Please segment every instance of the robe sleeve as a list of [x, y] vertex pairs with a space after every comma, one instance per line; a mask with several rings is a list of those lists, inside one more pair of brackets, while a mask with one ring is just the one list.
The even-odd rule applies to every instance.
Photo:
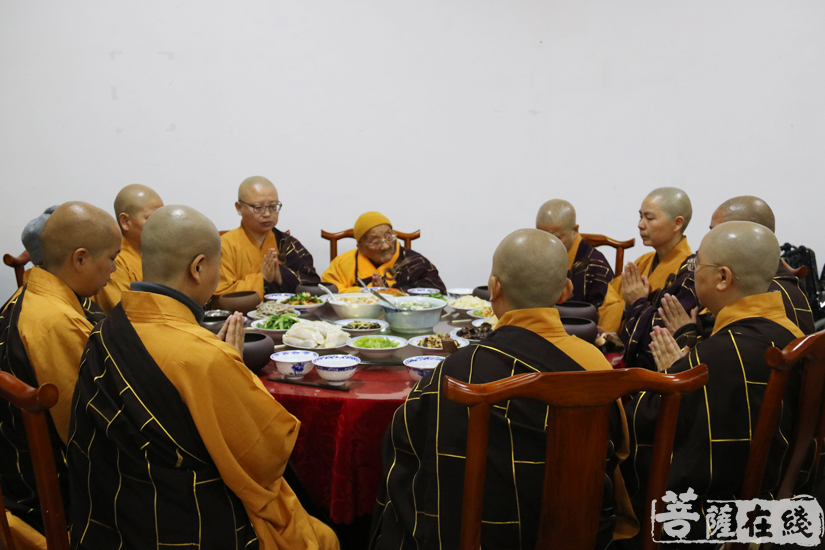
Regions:
[[341, 292], [350, 287], [355, 283], [354, 272], [354, 263], [352, 267], [352, 276], [344, 269], [346, 264], [351, 262], [344, 262], [344, 255], [342, 254], [333, 259], [328, 269], [324, 271], [321, 281], [335, 284]]
[[620, 293], [617, 289], [621, 281], [620, 275], [608, 285], [606, 295], [602, 304], [599, 308], [599, 321], [598, 325], [603, 332], [618, 332], [621, 327], [621, 323], [624, 310], [624, 301]]
[[274, 282], [264, 282], [265, 293], [288, 292], [295, 292], [298, 285], [310, 285], [320, 283], [320, 278], [315, 270], [312, 256], [306, 248], [296, 239], [288, 235], [284, 234], [278, 245], [280, 263], [279, 268], [282, 280], [280, 285]]
[[263, 300], [264, 292], [264, 281], [263, 276], [260, 272], [250, 273], [244, 276], [238, 270], [238, 262], [236, 258], [237, 252], [231, 247], [224, 246], [220, 265], [221, 275], [218, 286], [215, 291], [216, 296], [232, 292], [245, 291], [256, 291]]
[[651, 341], [650, 334], [654, 326], [664, 327], [664, 323], [658, 313], [661, 297], [666, 293], [676, 297], [687, 312], [698, 306], [698, 299], [696, 298], [692, 273], [685, 268], [683, 264], [672, 283], [668, 285], [661, 291], [655, 291], [646, 298], [639, 299], [632, 305], [619, 335], [626, 348], [624, 359], [626, 367], [640, 367], [656, 371], [655, 362], [649, 349], [649, 345]]
[[401, 269], [396, 279], [396, 286], [404, 291], [410, 288], [437, 288], [441, 293], [446, 293], [446, 287], [441, 279], [435, 266], [429, 260], [419, 253], [405, 248], [405, 256], [399, 262], [407, 262]]

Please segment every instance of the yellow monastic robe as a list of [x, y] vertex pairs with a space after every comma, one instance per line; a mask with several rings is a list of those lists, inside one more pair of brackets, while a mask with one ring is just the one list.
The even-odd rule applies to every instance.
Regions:
[[93, 327], [86, 317], [76, 294], [59, 278], [41, 268], [34, 268], [31, 274], [23, 302], [18, 324], [18, 331], [39, 384], [49, 382], [55, 385], [59, 392], [57, 404], [50, 410], [57, 432], [64, 443], [68, 440], [72, 396], [77, 379], [82, 353]]
[[[369, 280], [375, 272], [383, 276], [388, 268], [393, 267], [398, 260], [400, 253], [400, 245], [396, 242], [396, 249], [389, 261], [377, 267], [365, 256], [356, 249], [341, 254], [334, 258], [330, 266], [322, 275], [322, 281], [335, 284], [341, 293], [350, 292], [359, 292], [361, 287], [357, 284], [356, 275], [356, 262], [357, 264], [357, 278]], [[391, 287], [396, 283], [391, 279], [387, 284]], [[373, 286], [370, 282], [368, 286]]]
[[274, 232], [269, 231], [262, 245], [258, 245], [255, 237], [242, 226], [228, 232], [221, 236], [222, 253], [221, 264], [221, 278], [215, 294], [220, 295], [232, 292], [255, 290], [263, 300], [264, 293], [264, 280], [261, 271], [263, 259], [271, 247], [277, 251], [277, 240]]
[[337, 549], [339, 545], [335, 534], [320, 521], [308, 515], [289, 486], [281, 477], [298, 435], [300, 423], [277, 402], [244, 364], [238, 351], [198, 325], [191, 310], [178, 300], [158, 294], [128, 291], [123, 294], [123, 308], [143, 344], [164, 374], [176, 388], [189, 410], [200, 435], [224, 482], [242, 501], [258, 537], [261, 550], [288, 549]]
[[582, 242], [582, 238], [580, 234], [576, 234], [573, 244], [568, 252], [568, 271], [572, 270], [576, 255], [577, 255], [580, 243]]
[[[568, 335], [564, 329], [557, 308], [535, 308], [531, 309], [513, 310], [504, 314], [495, 328], [507, 325], [519, 326], [537, 334], [550, 342], [588, 371], [612, 370], [612, 366], [596, 347], [575, 336]], [[620, 471], [617, 466], [613, 476], [617, 511], [617, 520], [614, 533], [614, 539], [625, 539], [633, 536], [639, 531], [639, 523], [636, 518]], [[621, 401], [617, 402], [621, 418], [624, 437], [621, 446], [615, 451], [620, 461], [624, 461], [629, 455], [629, 431], [626, 416]]]
[[[633, 262], [638, 266], [640, 274], [647, 277], [650, 284], [650, 293], [663, 288], [669, 275], [677, 272], [681, 265], [692, 253], [686, 238], [684, 236], [679, 242], [657, 266], [651, 274], [650, 270], [656, 255], [655, 251], [644, 254]], [[618, 276], [610, 283], [607, 295], [603, 304], [599, 309], [599, 327], [606, 332], [616, 332], [620, 329], [623, 313], [626, 305], [622, 295], [622, 277]]]
[[106, 286], [95, 296], [95, 300], [107, 315], [112, 308], [120, 302], [122, 293], [130, 288], [131, 283], [143, 280], [141, 255], [127, 239], [123, 237], [120, 252], [116, 259], [116, 269]]

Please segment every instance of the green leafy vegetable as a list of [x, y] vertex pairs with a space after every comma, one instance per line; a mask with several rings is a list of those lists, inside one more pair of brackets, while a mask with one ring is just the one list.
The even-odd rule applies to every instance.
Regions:
[[263, 323], [259, 325], [261, 328], [271, 330], [287, 330], [299, 321], [299, 318], [294, 314], [289, 313], [281, 315], [272, 315]]
[[353, 342], [355, 346], [367, 349], [380, 349], [395, 348], [399, 346], [399, 342], [393, 340], [385, 337], [375, 336], [363, 336]]

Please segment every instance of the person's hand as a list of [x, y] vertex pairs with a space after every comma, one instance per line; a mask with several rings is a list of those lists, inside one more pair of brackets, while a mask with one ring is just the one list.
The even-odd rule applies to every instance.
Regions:
[[668, 330], [672, 336], [682, 327], [691, 323], [696, 323], [697, 319], [698, 307], [694, 307], [689, 316], [677, 298], [666, 293], [661, 301], [662, 306], [658, 310], [659, 314]]
[[274, 282], [279, 285], [282, 284], [282, 278], [279, 267], [278, 256], [278, 252], [274, 249], [269, 249], [264, 258], [262, 263], [261, 272], [265, 281], [269, 283]]
[[376, 272], [374, 272], [372, 276], [372, 286], [377, 287], [385, 287], [386, 285], [384, 279]]
[[243, 357], [244, 335], [245, 337], [244, 316], [240, 312], [235, 312], [229, 316], [217, 335], [219, 339], [236, 348]]
[[630, 261], [626, 266], [622, 274], [622, 292], [625, 303], [628, 308], [640, 298], [647, 298], [650, 292], [650, 285], [647, 277], [641, 275], [636, 264]]
[[662, 372], [668, 369], [678, 360], [686, 355], [690, 351], [687, 346], [681, 351], [676, 341], [667, 329], [659, 327], [655, 327], [651, 333], [651, 342], [649, 346], [655, 361], [658, 371]]

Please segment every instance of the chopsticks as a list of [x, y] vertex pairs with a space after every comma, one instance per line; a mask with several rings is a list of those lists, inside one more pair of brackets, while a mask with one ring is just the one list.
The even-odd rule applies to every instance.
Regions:
[[267, 380], [274, 382], [297, 385], [305, 386], [338, 391], [348, 392], [350, 391], [349, 387], [341, 385], [335, 385], [320, 383], [307, 382], [299, 380], [293, 380], [282, 378], [278, 378], [268, 377]]

